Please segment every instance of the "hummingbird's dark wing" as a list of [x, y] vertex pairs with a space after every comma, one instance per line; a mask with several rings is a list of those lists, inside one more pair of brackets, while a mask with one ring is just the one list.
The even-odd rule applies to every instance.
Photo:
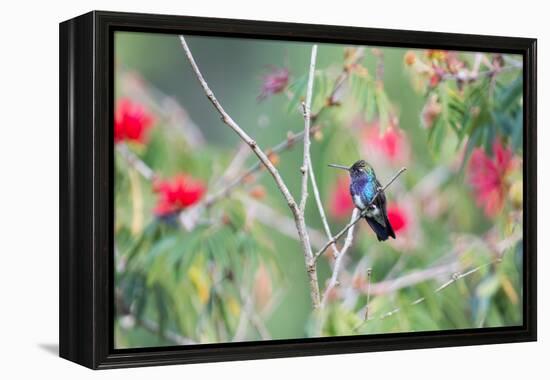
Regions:
[[[365, 218], [369, 225], [373, 230], [376, 234], [379, 241], [384, 241], [391, 237], [395, 239], [395, 234], [392, 227], [390, 222], [387, 216], [386, 205], [386, 198], [384, 192], [380, 189], [380, 192], [374, 201], [373, 205], [378, 212], [375, 213], [371, 216], [366, 216]], [[376, 184], [378, 189], [383, 188], [377, 180]]]
[[[379, 206], [381, 211], [381, 215], [382, 215], [385, 221], [386, 231], [388, 235], [389, 236], [395, 239], [396, 238], [395, 233], [391, 224], [388, 218], [387, 211], [387, 206], [386, 197], [384, 191], [381, 191], [381, 192], [378, 197], [379, 199], [380, 197], [380, 204]], [[379, 188], [381, 189], [383, 187], [378, 183], [377, 183]]]

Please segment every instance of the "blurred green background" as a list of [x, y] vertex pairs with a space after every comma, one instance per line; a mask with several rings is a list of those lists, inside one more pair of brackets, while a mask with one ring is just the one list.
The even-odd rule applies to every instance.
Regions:
[[[115, 39], [116, 123], [122, 129], [116, 141], [115, 216], [116, 289], [115, 344], [116, 348], [270, 339], [520, 325], [522, 321], [522, 130], [521, 57], [479, 53], [461, 53], [319, 44], [315, 75], [313, 113], [323, 110], [314, 121], [311, 152], [317, 180], [333, 234], [345, 226], [351, 214], [345, 175], [326, 166], [329, 162], [349, 165], [361, 158], [371, 162], [382, 185], [402, 166], [408, 169], [386, 192], [397, 239], [379, 243], [365, 222], [359, 222], [352, 248], [347, 252], [338, 286], [327, 295], [327, 303], [321, 312], [313, 314], [303, 256], [294, 228], [291, 213], [270, 176], [261, 171], [245, 178], [230, 194], [202, 209], [200, 204], [258, 160], [241, 148], [239, 138], [222, 122], [199, 85], [176, 35], [116, 32]], [[306, 43], [188, 36], [187, 42], [203, 75], [227, 113], [265, 149], [287, 140], [289, 131], [297, 134], [305, 128], [299, 100], [303, 99], [312, 44]], [[299, 197], [302, 144], [297, 140], [291, 148], [271, 156], [295, 197]], [[314, 252], [327, 240], [311, 190], [305, 220], [311, 229]], [[323, 291], [334, 261], [330, 251], [317, 261], [319, 284]], [[276, 93], [259, 102], [262, 85]], [[153, 171], [150, 177], [136, 166], [137, 161]], [[231, 174], [225, 170], [233, 162], [235, 169]], [[340, 77], [345, 79], [340, 87], [335, 86]], [[132, 127], [143, 135], [130, 134]]]

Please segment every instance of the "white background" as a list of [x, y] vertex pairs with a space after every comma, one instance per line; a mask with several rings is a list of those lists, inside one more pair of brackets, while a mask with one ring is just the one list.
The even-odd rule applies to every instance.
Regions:
[[[548, 121], [549, 88], [550, 12], [544, 9], [545, 1], [471, 1], [467, 0], [409, 1], [324, 1], [286, 0], [258, 1], [232, 0], [226, 1], [188, 0], [74, 1], [63, 3], [13, 0], [3, 2], [1, 22], [0, 93], [3, 97], [0, 116], [0, 232], [0, 377], [5, 379], [46, 377], [51, 378], [83, 379], [93, 377], [131, 379], [171, 378], [204, 379], [248, 378], [383, 379], [466, 379], [473, 378], [516, 379], [522, 375], [534, 378], [544, 378], [550, 375], [548, 313], [549, 287], [547, 257], [549, 245], [548, 223], [550, 186], [547, 166], [550, 162]], [[58, 22], [94, 9], [265, 20], [346, 25], [417, 30], [535, 37], [539, 39], [538, 81], [539, 245], [539, 343], [532, 343], [284, 359], [102, 371], [94, 372], [56, 357], [58, 332]]]

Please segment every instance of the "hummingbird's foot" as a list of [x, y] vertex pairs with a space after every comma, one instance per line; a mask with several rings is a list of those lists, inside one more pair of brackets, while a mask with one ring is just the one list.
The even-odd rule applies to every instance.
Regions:
[[374, 217], [378, 215], [380, 211], [379, 212], [379, 208], [375, 205], [369, 205], [366, 210], [365, 212], [366, 216], [370, 217]]

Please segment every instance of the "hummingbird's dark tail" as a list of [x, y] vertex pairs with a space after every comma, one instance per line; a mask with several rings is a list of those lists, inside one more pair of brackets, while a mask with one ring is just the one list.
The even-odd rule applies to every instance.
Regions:
[[391, 224], [387, 218], [387, 216], [385, 220], [385, 226], [380, 223], [373, 218], [365, 217], [366, 220], [369, 225], [376, 234], [379, 241], [386, 241], [390, 237], [395, 238], [395, 234], [391, 225]]

